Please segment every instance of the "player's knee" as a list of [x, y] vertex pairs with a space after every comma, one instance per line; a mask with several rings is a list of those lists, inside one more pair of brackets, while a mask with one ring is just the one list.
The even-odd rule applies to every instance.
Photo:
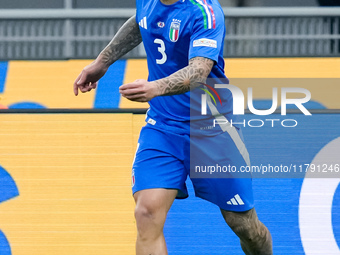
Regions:
[[152, 220], [155, 216], [155, 211], [152, 207], [143, 205], [137, 205], [135, 209], [135, 218], [138, 224], [138, 222], [148, 221]]
[[146, 242], [157, 239], [162, 233], [163, 226], [165, 221], [165, 217], [163, 217], [161, 212], [154, 207], [149, 205], [145, 205], [139, 204], [135, 209], [135, 216], [137, 228], [138, 238], [138, 240]]
[[138, 231], [144, 231], [148, 228], [162, 228], [165, 220], [166, 215], [158, 208], [152, 205], [148, 204], [139, 203], [136, 207], [135, 210], [135, 217], [137, 224]]

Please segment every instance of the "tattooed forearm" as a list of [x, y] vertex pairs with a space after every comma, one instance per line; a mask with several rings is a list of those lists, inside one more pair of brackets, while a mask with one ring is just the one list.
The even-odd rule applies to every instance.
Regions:
[[211, 71], [214, 64], [214, 61], [207, 58], [201, 57], [197, 57], [190, 59], [188, 66], [182, 69], [165, 78], [155, 81], [158, 90], [158, 94], [163, 96], [168, 95], [172, 95], [181, 94], [187, 92], [205, 82], [207, 77]]
[[135, 14], [134, 16], [124, 23], [124, 24], [119, 30], [108, 45], [103, 50], [98, 57], [102, 60], [105, 64], [110, 65], [142, 42], [142, 38], [140, 32], [139, 27], [135, 20]]

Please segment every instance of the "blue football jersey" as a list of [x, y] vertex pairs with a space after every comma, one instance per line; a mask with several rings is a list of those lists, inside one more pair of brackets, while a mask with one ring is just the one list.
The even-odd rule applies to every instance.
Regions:
[[[189, 129], [190, 122], [197, 121], [203, 130], [209, 125], [207, 119], [211, 118], [217, 113], [226, 116], [230, 115], [232, 111], [232, 96], [229, 90], [225, 89], [214, 89], [214, 83], [229, 83], [224, 73], [224, 63], [223, 54], [225, 31], [225, 23], [224, 14], [220, 5], [217, 0], [180, 0], [171, 5], [165, 5], [159, 0], [137, 0], [136, 22], [138, 23], [147, 55], [147, 61], [149, 73], [148, 80], [152, 81], [166, 77], [187, 66], [191, 58], [198, 57], [204, 57], [213, 60], [215, 63], [208, 79], [211, 86], [208, 88], [203, 85], [189, 92], [183, 94], [171, 96], [160, 96], [153, 99], [149, 102], [150, 108], [147, 114], [147, 121], [151, 119], [150, 123], [155, 123], [158, 121], [168, 126], [181, 129]], [[213, 112], [209, 106], [206, 115], [202, 114], [202, 94], [212, 94], [216, 99]]]

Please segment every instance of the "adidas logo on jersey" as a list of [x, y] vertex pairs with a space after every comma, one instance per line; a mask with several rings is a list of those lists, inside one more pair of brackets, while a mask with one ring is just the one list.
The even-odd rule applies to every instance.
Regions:
[[244, 205], [244, 203], [240, 196], [239, 195], [238, 193], [237, 195], [236, 195], [228, 201], [227, 202], [228, 205]]
[[147, 29], [147, 20], [145, 16], [139, 23], [139, 26], [145, 29]]

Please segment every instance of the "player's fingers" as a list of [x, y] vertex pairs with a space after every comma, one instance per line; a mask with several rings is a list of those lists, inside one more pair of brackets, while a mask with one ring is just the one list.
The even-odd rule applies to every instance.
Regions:
[[137, 88], [141, 87], [141, 84], [139, 83], [127, 83], [129, 84], [125, 84], [119, 87], [120, 92], [121, 91], [129, 89]]
[[131, 85], [129, 84], [125, 84], [119, 87], [119, 91], [123, 91], [131, 88]]
[[124, 90], [120, 91], [121, 94], [125, 96], [139, 95], [145, 93], [145, 92], [139, 89], [127, 89], [129, 90]]
[[98, 84], [98, 82], [93, 82], [95, 83], [91, 83], [91, 89], [96, 89]]
[[85, 87], [81, 86], [79, 86], [79, 90], [83, 93], [85, 93], [87, 91]]
[[146, 102], [146, 100], [145, 96], [141, 95], [130, 95], [126, 96], [123, 96], [129, 100], [133, 101], [142, 102]]
[[78, 90], [78, 82], [80, 79], [82, 75], [82, 73], [80, 73], [76, 79], [73, 85], [73, 89], [75, 96], [77, 96], [79, 91]]
[[73, 89], [74, 95], [77, 96], [78, 94], [78, 86], [75, 84], [74, 83]]
[[87, 80], [87, 72], [86, 72], [83, 70], [80, 76], [78, 81], [77, 82], [78, 85], [82, 85], [88, 83]]
[[91, 89], [88, 83], [84, 85], [78, 85], [79, 90], [83, 93], [87, 92]]

